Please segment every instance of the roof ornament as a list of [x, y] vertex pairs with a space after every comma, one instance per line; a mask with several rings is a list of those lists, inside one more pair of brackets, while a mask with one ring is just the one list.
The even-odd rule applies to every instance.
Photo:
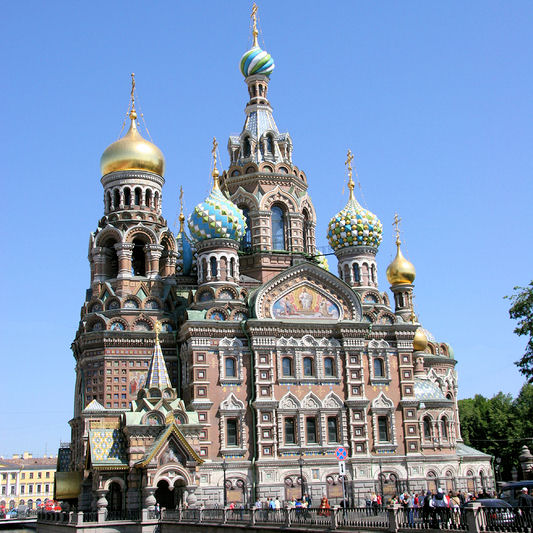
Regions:
[[179, 197], [180, 203], [180, 213], [179, 217], [180, 227], [179, 232], [182, 233], [184, 232], [184, 224], [185, 220], [183, 204], [183, 188], [184, 187], [180, 186], [180, 193]]
[[131, 107], [130, 111], [129, 116], [131, 120], [135, 120], [137, 117], [137, 115], [135, 107], [135, 89], [136, 85], [135, 78], [135, 73], [131, 73], [131, 93], [130, 97]]
[[354, 157], [350, 149], [348, 149], [347, 155], [347, 159], [345, 162], [346, 167], [347, 165], [349, 179], [348, 183], [348, 187], [350, 192], [349, 200], [352, 201], [354, 200], [354, 193], [353, 193], [355, 185], [352, 176], [353, 171], [352, 166], [352, 162], [354, 158]]
[[252, 8], [251, 17], [253, 25], [253, 47], [258, 47], [258, 40], [257, 19], [257, 12], [258, 8], [255, 2], [254, 1]]
[[402, 220], [399, 216], [398, 213], [395, 213], [394, 218], [393, 225], [395, 229], [396, 239], [396, 244], [399, 245], [401, 244], [400, 237], [400, 231], [399, 227]]
[[156, 321], [154, 326], [154, 330], [156, 335], [156, 340], [155, 338], [156, 344], [159, 344], [159, 335], [162, 330], [162, 324], [160, 321]]
[[212, 175], [214, 182], [214, 188], [219, 188], [219, 172], [217, 168], [217, 153], [218, 143], [215, 136], [214, 138], [213, 136], [213, 145], [212, 149], [213, 163], [213, 168]]

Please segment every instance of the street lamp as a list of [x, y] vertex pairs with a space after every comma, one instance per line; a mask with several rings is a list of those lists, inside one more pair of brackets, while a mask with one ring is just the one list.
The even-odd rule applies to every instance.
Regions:
[[222, 466], [223, 472], [223, 476], [224, 494], [223, 492], [224, 497], [223, 500], [224, 504], [224, 508], [226, 508], [227, 504], [226, 480], [226, 475], [227, 465], [226, 458], [227, 457], [223, 456]]
[[300, 474], [301, 494], [301, 499], [303, 503], [304, 493], [304, 487], [303, 472], [303, 468], [304, 462], [303, 455], [301, 452], [298, 462], [300, 470]]
[[380, 457], [379, 461], [379, 465], [380, 475], [379, 474], [380, 482], [381, 494], [382, 502], [382, 506], [383, 504], [383, 482], [382, 465], [382, 461]]

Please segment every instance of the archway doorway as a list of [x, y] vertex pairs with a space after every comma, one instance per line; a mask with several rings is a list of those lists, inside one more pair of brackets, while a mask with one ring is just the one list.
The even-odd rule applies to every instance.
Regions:
[[121, 511], [123, 507], [122, 503], [123, 499], [121, 486], [116, 482], [112, 482], [109, 486], [109, 490], [107, 498], [108, 502], [108, 510], [115, 512]]
[[174, 500], [175, 498], [175, 494], [173, 490], [169, 487], [169, 483], [165, 480], [158, 481], [157, 488], [155, 494], [156, 499], [161, 508], [174, 509], [176, 505]]

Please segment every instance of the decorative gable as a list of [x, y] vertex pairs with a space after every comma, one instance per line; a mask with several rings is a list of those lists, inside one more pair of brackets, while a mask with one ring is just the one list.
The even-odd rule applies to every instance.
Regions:
[[279, 274], [267, 283], [257, 292], [254, 309], [256, 318], [269, 318], [281, 320], [324, 320], [328, 321], [349, 320], [360, 321], [362, 315], [360, 302], [358, 296], [342, 281], [323, 269], [310, 263], [303, 263], [290, 268]]

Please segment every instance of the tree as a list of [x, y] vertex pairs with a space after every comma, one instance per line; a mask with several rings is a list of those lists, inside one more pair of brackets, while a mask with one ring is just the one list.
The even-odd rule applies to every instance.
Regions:
[[525, 353], [515, 364], [519, 367], [519, 371], [528, 379], [528, 383], [533, 383], [533, 280], [527, 287], [514, 287], [515, 294], [505, 297], [511, 300], [512, 304], [509, 313], [511, 318], [518, 320], [518, 324], [513, 332], [520, 336], [524, 335], [529, 337], [526, 347]]
[[511, 479], [512, 466], [519, 467], [518, 456], [523, 445], [531, 445], [531, 437], [533, 433], [533, 385], [526, 383], [515, 400], [508, 394], [499, 393], [489, 399], [481, 395], [458, 401], [462, 436], [466, 444], [488, 454], [501, 459], [500, 474], [502, 479]]

